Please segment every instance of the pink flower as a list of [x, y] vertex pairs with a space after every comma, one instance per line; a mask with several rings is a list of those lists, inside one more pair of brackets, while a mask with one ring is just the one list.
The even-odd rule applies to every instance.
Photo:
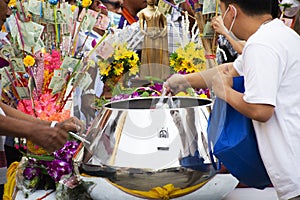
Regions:
[[47, 53], [44, 55], [44, 59], [45, 69], [47, 69], [51, 71], [53, 71], [55, 69], [61, 68], [60, 67], [62, 63], [60, 59], [60, 53], [58, 51], [54, 50], [53, 49], [52, 54]]
[[94, 38], [91, 43], [91, 46], [94, 48], [97, 44], [96, 40]]

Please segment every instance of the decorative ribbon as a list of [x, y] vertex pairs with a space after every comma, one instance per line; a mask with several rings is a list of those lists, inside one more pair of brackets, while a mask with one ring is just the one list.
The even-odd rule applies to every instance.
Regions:
[[178, 197], [183, 196], [192, 192], [200, 188], [208, 182], [210, 180], [207, 180], [194, 186], [189, 187], [184, 189], [174, 187], [174, 185], [172, 184], [168, 184], [162, 187], [157, 187], [150, 189], [152, 190], [147, 191], [131, 190], [116, 184], [109, 181], [111, 184], [127, 193], [137, 196], [145, 198], [158, 199], [168, 200], [169, 199]]

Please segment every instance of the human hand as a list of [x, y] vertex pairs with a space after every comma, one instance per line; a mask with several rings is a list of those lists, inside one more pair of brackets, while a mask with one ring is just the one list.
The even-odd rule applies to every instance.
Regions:
[[83, 124], [79, 119], [75, 117], [72, 117], [62, 122], [58, 123], [57, 123], [55, 127], [53, 127], [42, 125], [37, 125], [32, 127], [31, 133], [29, 137], [27, 138], [30, 140], [35, 144], [42, 147], [47, 151], [51, 153], [57, 150], [63, 146], [67, 141], [68, 136], [68, 132], [71, 131], [76, 133], [85, 128]]
[[226, 96], [227, 94], [226, 92], [228, 88], [232, 88], [233, 82], [233, 78], [226, 69], [222, 71], [218, 71], [214, 76], [212, 82], [212, 89], [215, 95], [220, 98], [224, 100], [226, 100]]
[[172, 93], [176, 94], [181, 91], [185, 91], [186, 89], [190, 87], [190, 85], [186, 78], [185, 79], [184, 75], [177, 74], [173, 74], [165, 83], [164, 86], [166, 89], [167, 93]]
[[211, 23], [212, 28], [218, 33], [224, 35], [227, 33], [227, 30], [223, 22], [223, 20], [221, 16], [216, 16], [212, 18]]
[[72, 117], [68, 118], [68, 119], [61, 122], [57, 123], [55, 127], [58, 127], [62, 129], [67, 132], [71, 131], [72, 132], [77, 133], [85, 130], [85, 125], [76, 117]]

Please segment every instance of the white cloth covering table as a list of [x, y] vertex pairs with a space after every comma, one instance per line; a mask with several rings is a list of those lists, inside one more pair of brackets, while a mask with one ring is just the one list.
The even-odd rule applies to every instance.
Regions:
[[[237, 179], [235, 179], [232, 175], [228, 174], [218, 174], [213, 177], [210, 181], [201, 188], [191, 193], [181, 197], [175, 198], [173, 200], [194, 200], [198, 199], [205, 200], [221, 200], [231, 192], [232, 192], [238, 183]], [[91, 197], [96, 200], [118, 200], [122, 199], [127, 200], [138, 200], [143, 199], [131, 195], [126, 193], [115, 187], [102, 178], [89, 178], [83, 177], [84, 180], [93, 181], [97, 184], [96, 185], [91, 192]], [[40, 198], [50, 191], [39, 190], [29, 196], [28, 200], [35, 200], [38, 198]], [[16, 196], [16, 200], [24, 200], [25, 198], [22, 192], [19, 191]], [[55, 192], [43, 199], [46, 200], [55, 200]]]

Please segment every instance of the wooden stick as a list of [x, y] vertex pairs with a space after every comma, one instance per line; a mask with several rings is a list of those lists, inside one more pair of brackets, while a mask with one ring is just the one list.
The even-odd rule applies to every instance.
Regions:
[[[194, 5], [195, 11], [195, 15], [197, 23], [199, 30], [200, 37], [202, 41], [203, 46], [205, 50], [208, 55], [212, 55], [213, 54], [209, 39], [204, 39], [206, 38], [201, 37], [201, 34], [203, 34], [204, 26], [204, 20], [203, 18], [201, 9], [202, 9], [199, 3], [200, 2], [195, 2]], [[208, 59], [207, 61], [208, 67], [206, 68], [211, 68], [215, 66], [216, 64], [216, 60], [214, 59]]]
[[117, 153], [117, 149], [118, 149], [121, 136], [125, 122], [127, 115], [128, 114], [127, 111], [123, 113], [122, 113], [119, 120], [118, 121], [117, 127], [116, 128], [116, 132], [115, 136], [116, 140], [112, 155], [110, 161], [109, 160], [109, 165], [113, 166], [115, 163], [115, 161]]
[[[212, 43], [212, 50], [215, 55], [216, 53], [216, 45], [217, 47], [216, 43], [216, 39], [217, 35], [215, 31], [214, 32]], [[216, 0], [216, 4], [215, 17], [219, 15], [218, 14], [219, 8], [218, 9], [219, 5], [219, 0]]]

